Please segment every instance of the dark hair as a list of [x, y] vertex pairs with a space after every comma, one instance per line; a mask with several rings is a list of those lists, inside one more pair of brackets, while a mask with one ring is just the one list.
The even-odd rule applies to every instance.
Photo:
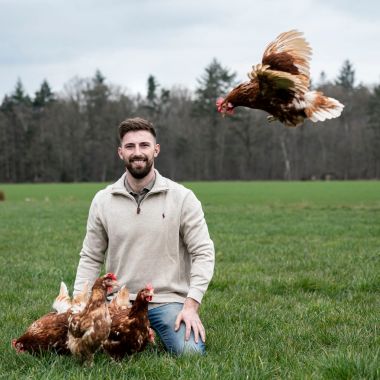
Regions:
[[119, 137], [121, 142], [123, 138], [126, 133], [133, 131], [146, 131], [150, 132], [156, 139], [156, 132], [154, 128], [152, 123], [142, 118], [138, 117], [134, 118], [130, 118], [125, 120], [121, 122], [118, 129], [119, 131]]

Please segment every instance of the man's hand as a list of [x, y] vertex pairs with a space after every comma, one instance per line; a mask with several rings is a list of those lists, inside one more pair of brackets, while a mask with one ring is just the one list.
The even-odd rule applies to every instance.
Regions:
[[205, 341], [205, 330], [200, 319], [198, 314], [199, 304], [198, 302], [191, 298], [186, 298], [182, 311], [178, 315], [176, 319], [175, 326], [175, 331], [179, 331], [178, 330], [182, 321], [185, 323], [186, 330], [185, 335], [185, 340], [188, 341], [191, 333], [192, 328], [194, 332], [195, 342], [198, 343], [199, 335], [204, 343]]

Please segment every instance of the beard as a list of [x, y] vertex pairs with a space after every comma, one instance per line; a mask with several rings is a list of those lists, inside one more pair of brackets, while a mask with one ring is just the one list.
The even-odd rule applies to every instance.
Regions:
[[[139, 156], [141, 157], [132, 157], [128, 160], [125, 160], [125, 164], [128, 171], [135, 179], [141, 179], [148, 175], [153, 165], [154, 161], [154, 159], [150, 159], [150, 161], [147, 157], [143, 157]], [[137, 161], [140, 160], [144, 162], [143, 164], [138, 167], [134, 166], [134, 161]]]

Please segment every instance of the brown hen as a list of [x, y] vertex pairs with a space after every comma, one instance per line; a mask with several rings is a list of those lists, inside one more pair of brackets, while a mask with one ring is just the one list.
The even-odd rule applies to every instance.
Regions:
[[113, 273], [109, 273], [99, 278], [95, 282], [92, 288], [92, 292], [89, 300], [84, 310], [78, 314], [70, 315], [69, 319], [68, 336], [68, 346], [72, 354], [78, 358], [80, 362], [91, 366], [93, 362], [94, 353], [98, 350], [104, 340], [108, 337], [111, 326], [111, 320], [106, 300], [107, 293], [111, 291], [114, 286], [117, 286], [116, 277]]
[[217, 110], [223, 114], [232, 114], [235, 108], [240, 106], [263, 110], [269, 113], [268, 121], [278, 120], [287, 126], [292, 127], [302, 124], [305, 119], [309, 119], [314, 122], [322, 121], [340, 116], [344, 106], [335, 99], [327, 97], [318, 91], [309, 91], [310, 80], [309, 63], [312, 49], [301, 33], [296, 30], [292, 30], [281, 34], [266, 48], [261, 63], [254, 66], [248, 76], [250, 80], [239, 85], [229, 92], [226, 97], [217, 99]]
[[51, 312], [43, 316], [31, 324], [22, 336], [12, 341], [12, 345], [18, 353], [25, 352], [33, 354], [38, 354], [45, 351], [53, 351], [60, 354], [70, 354], [67, 344], [68, 322], [69, 316], [73, 313], [79, 312], [84, 309], [84, 306], [88, 299], [87, 288], [76, 296], [72, 302], [69, 297], [66, 285], [62, 282], [59, 294], [54, 301], [53, 306], [57, 312]]
[[140, 290], [136, 297], [136, 299], [130, 309], [120, 310], [114, 314], [112, 320], [111, 331], [108, 338], [103, 344], [104, 349], [114, 360], [121, 360], [126, 355], [130, 355], [134, 353], [142, 351], [146, 346], [150, 342], [154, 339], [153, 335], [153, 331], [150, 327], [148, 316], [148, 304], [152, 299], [154, 290], [152, 286], [148, 284], [144, 289]]

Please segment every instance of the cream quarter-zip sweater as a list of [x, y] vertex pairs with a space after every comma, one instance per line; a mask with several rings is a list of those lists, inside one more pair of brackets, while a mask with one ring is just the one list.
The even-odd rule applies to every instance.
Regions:
[[88, 216], [87, 230], [80, 256], [74, 288], [74, 295], [80, 291], [87, 279], [91, 287], [100, 273], [102, 265], [105, 261], [106, 271], [115, 273], [120, 284], [126, 284], [131, 294], [131, 300], [135, 299], [137, 292], [150, 281], [155, 289], [153, 303], [184, 302], [186, 297], [191, 297], [200, 303], [212, 277], [214, 268], [214, 246], [209, 234], [201, 204], [192, 191], [160, 175], [156, 169], [156, 179], [153, 187], [142, 201], [139, 208], [133, 196], [128, 193], [124, 185], [126, 173], [115, 183], [98, 192], [93, 199]]

